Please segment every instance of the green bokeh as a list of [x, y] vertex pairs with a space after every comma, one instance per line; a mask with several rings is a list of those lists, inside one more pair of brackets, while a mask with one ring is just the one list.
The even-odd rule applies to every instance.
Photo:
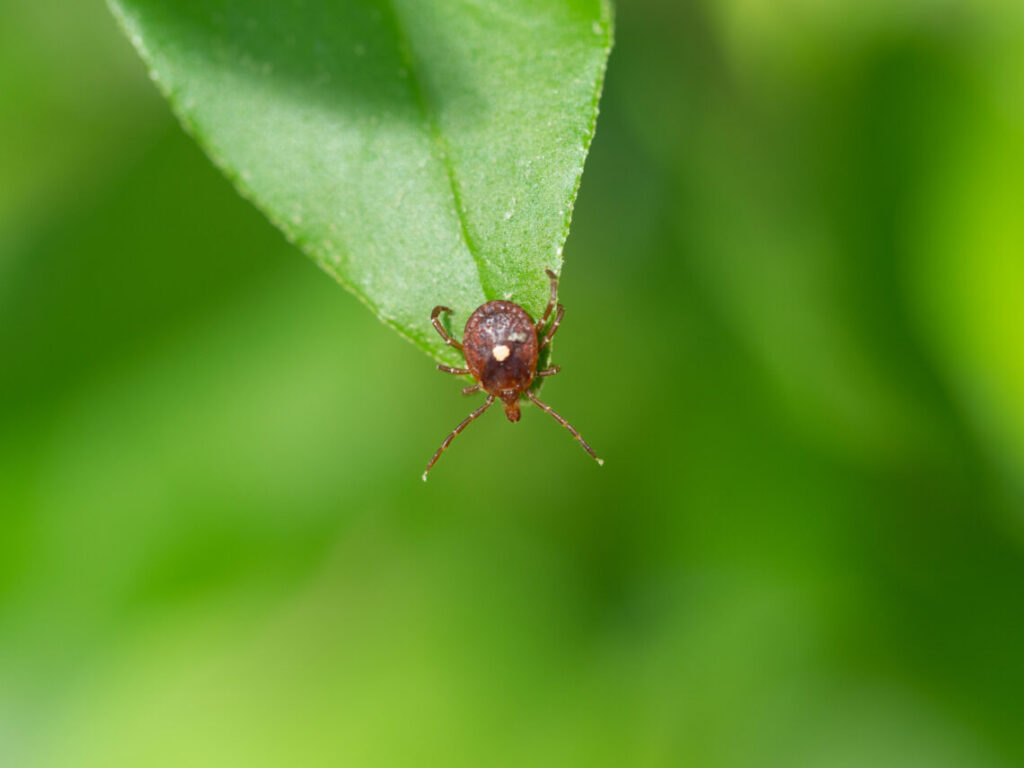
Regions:
[[1024, 11], [1017, 2], [933, 0], [864, 3], [641, 0], [622, 3], [601, 118], [568, 245], [561, 297], [568, 309], [555, 356], [564, 369], [543, 391], [608, 461], [600, 470], [556, 424], [532, 407], [514, 427], [492, 412], [459, 438], [424, 486], [419, 472], [446, 432], [473, 407], [452, 382], [292, 248], [225, 181], [177, 127], [102, 5], [0, 2], [0, 38], [0, 766], [808, 766], [1015, 766], [1024, 764], [1024, 126]]

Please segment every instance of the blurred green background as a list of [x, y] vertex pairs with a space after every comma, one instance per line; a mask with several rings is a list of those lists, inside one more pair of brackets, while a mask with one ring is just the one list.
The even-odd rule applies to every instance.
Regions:
[[514, 427], [492, 412], [459, 438], [423, 485], [422, 465], [468, 408], [453, 382], [299, 254], [220, 176], [175, 123], [102, 3], [0, 2], [0, 766], [13, 766], [1017, 766], [1024, 765], [1024, 46], [1024, 6], [1016, 0], [781, 0], [632, 0], [622, 3], [599, 126], [566, 252], [561, 298], [568, 308], [555, 356], [565, 370], [544, 391], [608, 461], [600, 470], [556, 424], [532, 407]]

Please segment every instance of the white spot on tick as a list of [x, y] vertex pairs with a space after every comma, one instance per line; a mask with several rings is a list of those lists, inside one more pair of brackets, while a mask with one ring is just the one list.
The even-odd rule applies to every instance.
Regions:
[[492, 350], [492, 355], [497, 361], [502, 362], [508, 358], [510, 354], [510, 350], [508, 346], [501, 344], [503, 345], [496, 345]]

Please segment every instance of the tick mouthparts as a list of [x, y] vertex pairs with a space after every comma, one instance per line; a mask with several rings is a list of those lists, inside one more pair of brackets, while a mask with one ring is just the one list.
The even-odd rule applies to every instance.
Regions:
[[503, 400], [503, 405], [506, 417], [511, 422], [518, 422], [521, 417], [521, 411], [518, 402], [514, 400]]

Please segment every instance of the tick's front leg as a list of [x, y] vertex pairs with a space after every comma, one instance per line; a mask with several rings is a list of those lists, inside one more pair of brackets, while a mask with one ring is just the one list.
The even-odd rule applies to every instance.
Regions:
[[443, 327], [438, 317], [442, 312], [447, 313], [451, 313], [452, 309], [439, 305], [434, 307], [431, 314], [431, 322], [436, 331], [441, 335], [447, 345], [451, 346], [461, 351], [462, 347], [461, 343], [452, 338]]

